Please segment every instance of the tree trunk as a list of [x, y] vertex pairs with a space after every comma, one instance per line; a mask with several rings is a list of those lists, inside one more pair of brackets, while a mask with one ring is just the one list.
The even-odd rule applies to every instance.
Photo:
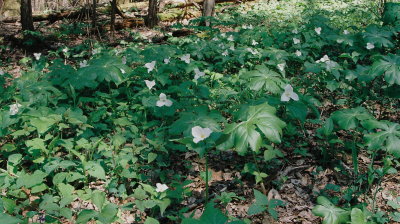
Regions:
[[158, 0], [149, 0], [148, 14], [146, 18], [145, 19], [145, 23], [147, 27], [152, 28], [157, 25], [159, 20], [157, 15], [158, 11]]
[[111, 31], [115, 31], [115, 20], [116, 16], [115, 16], [117, 9], [117, 2], [116, 0], [112, 0], [111, 5]]
[[97, 6], [97, 0], [93, 0], [92, 3], [92, 27], [95, 28], [96, 28], [97, 16], [96, 12]]
[[211, 17], [214, 15], [215, 4], [215, 0], [205, 0], [203, 4], [203, 9], [202, 16], [205, 17], [209, 17], [205, 19], [202, 23], [202, 25], [209, 26], [211, 25], [210, 18]]
[[31, 0], [22, 0], [21, 3], [21, 9], [20, 7], [21, 15], [21, 20], [22, 30], [29, 30], [33, 31], [34, 30], [32, 14], [32, 9]]

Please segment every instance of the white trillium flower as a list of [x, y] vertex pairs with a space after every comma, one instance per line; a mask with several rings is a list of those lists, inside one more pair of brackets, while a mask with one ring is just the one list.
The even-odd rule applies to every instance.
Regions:
[[123, 56], [122, 59], [122, 64], [126, 64], [127, 63], [127, 59], [126, 56]]
[[316, 61], [318, 63], [322, 62], [326, 62], [330, 60], [328, 56], [326, 55], [325, 54], [322, 58]]
[[96, 49], [98, 48], [95, 49], [92, 51], [93, 55], [97, 54], [101, 52], [101, 49]]
[[249, 48], [245, 49], [251, 53], [251, 54], [255, 55], [259, 53], [256, 49]]
[[228, 55], [228, 51], [226, 49], [222, 54], [223, 56], [227, 56]]
[[284, 89], [284, 93], [281, 96], [281, 101], [286, 102], [290, 101], [290, 99], [293, 99], [294, 101], [298, 101], [299, 99], [298, 95], [293, 91], [293, 87], [289, 84], [287, 85], [286, 85]]
[[182, 56], [181, 57], [180, 59], [188, 64], [190, 63], [191, 57], [190, 59], [190, 54], [186, 54]]
[[252, 41], [252, 45], [254, 46], [259, 44], [257, 41], [253, 40]]
[[165, 58], [164, 61], [165, 64], [169, 64], [170, 62], [170, 58]]
[[0, 76], [3, 76], [5, 74], [3, 70], [0, 70]]
[[67, 47], [62, 50], [63, 53], [67, 53], [68, 52], [68, 48]]
[[144, 80], [146, 85], [150, 91], [152, 88], [153, 87], [154, 87], [156, 83], [155, 84], [155, 80], [151, 81], [148, 80]]
[[169, 189], [167, 185], [165, 184], [157, 183], [156, 186], [156, 192], [160, 192], [159, 193], [166, 191], [168, 189]]
[[302, 54], [302, 52], [298, 50], [295, 52], [296, 56], [300, 57]]
[[217, 41], [220, 40], [216, 37], [215, 37], [211, 40], [213, 41]]
[[300, 43], [300, 39], [294, 38], [293, 39], [293, 43], [295, 44], [299, 44]]
[[339, 39], [338, 38], [337, 43], [339, 43], [339, 44], [344, 42], [344, 40], [343, 39]]
[[146, 67], [148, 69], [148, 73], [149, 73], [153, 70], [154, 70], [156, 62], [157, 61], [153, 61], [149, 63], [147, 63], [143, 66]]
[[15, 104], [10, 105], [10, 109], [9, 111], [10, 115], [14, 115], [18, 113], [19, 112], [19, 108], [23, 105], [17, 103]]
[[232, 47], [228, 48], [232, 51], [236, 50], [235, 49], [234, 46], [230, 46]]
[[39, 60], [41, 56], [41, 53], [35, 53], [33, 54], [36, 60]]
[[374, 44], [373, 44], [369, 42], [368, 42], [366, 46], [366, 49], [370, 50], [375, 48]]
[[231, 35], [226, 39], [229, 41], [234, 41], [234, 37]]
[[87, 61], [88, 60], [83, 60], [83, 61], [79, 63], [81, 69], [82, 68], [87, 67], [88, 66]]
[[292, 30], [293, 35], [294, 34], [298, 34], [298, 30], [297, 29], [293, 29], [295, 30]]
[[221, 35], [222, 37], [226, 37], [226, 33], [222, 33]]
[[343, 33], [344, 35], [348, 35], [349, 33], [349, 31], [348, 30], [344, 30]]
[[282, 63], [277, 65], [278, 69], [282, 72], [284, 72], [285, 64], [286, 63]]
[[196, 68], [194, 69], [195, 75], [194, 79], [196, 80], [201, 77], [205, 76], [205, 73], [200, 71], [198, 68]]
[[317, 34], [320, 35], [322, 30], [322, 28], [321, 27], [317, 27], [314, 29]]
[[127, 72], [125, 70], [121, 68], [120, 70], [122, 74], [125, 74]]
[[163, 93], [162, 92], [159, 96], [159, 100], [156, 102], [156, 106], [159, 107], [167, 106], [168, 107], [172, 106], [173, 102], [171, 100], [167, 99], [166, 95]]
[[196, 126], [192, 128], [192, 136], [194, 137], [193, 142], [196, 143], [197, 143], [209, 137], [212, 132], [213, 131], [209, 128], [203, 128], [199, 126]]

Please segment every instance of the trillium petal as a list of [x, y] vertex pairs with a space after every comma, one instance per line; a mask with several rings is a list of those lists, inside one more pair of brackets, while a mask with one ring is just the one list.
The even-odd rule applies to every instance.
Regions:
[[156, 106], [159, 107], [161, 107], [165, 105], [165, 101], [159, 100], [156, 102]]
[[297, 95], [295, 92], [292, 92], [290, 96], [290, 99], [291, 97], [294, 101], [298, 101], [299, 99], [298, 93]]
[[163, 93], [162, 92], [159, 96], [159, 99], [162, 100], [166, 100], [167, 99], [165, 94]]
[[164, 105], [168, 107], [172, 106], [173, 102], [171, 100], [167, 99], [166, 99], [164, 103]]
[[202, 132], [202, 128], [200, 126], [196, 126], [194, 127], [193, 127], [191, 131], [192, 131], [192, 135], [194, 138], [198, 138], [200, 137]]
[[211, 135], [212, 131], [210, 128], [204, 128], [203, 130], [204, 138], [207, 138]]
[[293, 87], [289, 84], [287, 84], [284, 89], [286, 93], [290, 93], [293, 92]]
[[284, 92], [281, 96], [281, 101], [286, 102], [288, 102], [290, 99], [289, 95], [288, 97], [287, 94]]

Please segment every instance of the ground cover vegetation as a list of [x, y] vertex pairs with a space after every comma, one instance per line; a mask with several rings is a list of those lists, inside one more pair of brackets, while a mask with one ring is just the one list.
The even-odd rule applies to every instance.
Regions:
[[[121, 40], [116, 47], [101, 41], [88, 40], [73, 46], [61, 46], [56, 50], [35, 53], [22, 58], [18, 63], [24, 69], [20, 77], [14, 77], [5, 57], [0, 63], [0, 200], [0, 223], [198, 223], [202, 224], [277, 223], [309, 223], [340, 224], [393, 223], [400, 222], [399, 174], [400, 140], [399, 105], [400, 92], [399, 3], [386, 3], [386, 11], [375, 1], [327, 1], [291, 0], [283, 1], [257, 2], [226, 8], [214, 18], [208, 18], [212, 26], [198, 26], [201, 19], [192, 19], [188, 25], [175, 24], [174, 28], [191, 30], [191, 35], [180, 37], [169, 36], [165, 42], [154, 44], [136, 34], [133, 42]], [[301, 204], [295, 200], [306, 195], [308, 201], [302, 214], [291, 214], [291, 208]], [[77, 27], [62, 28], [70, 36]], [[291, 189], [293, 199], [282, 197]], [[4, 54], [9, 46], [1, 45], [0, 52]]]

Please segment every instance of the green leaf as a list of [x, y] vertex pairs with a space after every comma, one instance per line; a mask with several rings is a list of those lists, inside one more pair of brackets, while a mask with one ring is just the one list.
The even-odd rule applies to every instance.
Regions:
[[335, 206], [335, 205], [330, 202], [326, 197], [320, 196], [317, 199], [317, 203], [318, 205], [314, 207], [312, 211], [314, 215], [321, 217], [323, 217], [323, 224], [336, 224], [347, 223], [350, 219], [350, 212]]
[[16, 201], [11, 199], [5, 198], [7, 197], [5, 197], [0, 198], [2, 199], [3, 206], [5, 210], [9, 213], [13, 213], [16, 206]]
[[23, 221], [17, 218], [4, 213], [0, 213], [0, 219], [2, 224], [18, 224], [22, 222]]
[[31, 188], [42, 183], [43, 183], [44, 179], [47, 175], [47, 174], [39, 170], [36, 170], [32, 175], [24, 173], [20, 174], [19, 178], [17, 180], [17, 185], [15, 185], [19, 188], [23, 186], [27, 188]]
[[151, 217], [148, 217], [144, 223], [145, 224], [159, 224], [158, 220], [155, 219]]
[[249, 71], [244, 72], [240, 74], [240, 77], [244, 79], [249, 80], [249, 82], [247, 82], [248, 87], [252, 90], [259, 91], [261, 90], [271, 92], [269, 93], [277, 94], [281, 92], [281, 88], [284, 84], [284, 83], [280, 74], [276, 72], [271, 70], [264, 65], [256, 65], [255, 70]]
[[248, 146], [254, 151], [258, 151], [261, 145], [262, 140], [259, 130], [263, 133], [266, 138], [272, 142], [280, 143], [281, 139], [282, 131], [286, 124], [275, 115], [276, 109], [266, 103], [255, 106], [251, 106], [241, 113], [245, 120], [239, 123], [228, 124], [224, 132], [230, 135], [229, 139], [225, 142], [231, 143], [224, 147], [230, 147], [234, 146], [239, 154], [243, 155], [247, 150]]
[[331, 116], [332, 120], [337, 123], [341, 129], [348, 130], [353, 129], [357, 127], [360, 121], [371, 119], [373, 119], [373, 118], [365, 108], [361, 107], [356, 107], [358, 108], [349, 109], [345, 109], [334, 112]]
[[180, 118], [173, 123], [170, 127], [170, 134], [177, 135], [182, 133], [186, 136], [192, 137], [191, 133], [191, 129], [195, 126], [200, 126], [204, 128], [210, 128], [214, 132], [220, 131], [220, 126], [218, 122], [222, 122], [224, 119], [218, 111], [211, 111], [209, 112], [207, 107], [195, 107], [192, 111], [186, 112], [182, 112]]
[[145, 192], [141, 187], [137, 187], [139, 188], [136, 188], [134, 192], [133, 197], [138, 200], [143, 200], [147, 198], [149, 196], [146, 194], [146, 190]]
[[364, 214], [361, 210], [357, 208], [353, 208], [351, 212], [351, 224], [367, 224], [367, 220]]
[[366, 41], [367, 42], [371, 43], [378, 47], [393, 47], [393, 43], [390, 40], [394, 33], [393, 31], [389, 31], [386, 27], [379, 27], [376, 25], [369, 25], [366, 29], [366, 31], [362, 34]]
[[51, 128], [51, 127], [62, 119], [61, 115], [51, 114], [45, 117], [33, 118], [30, 121], [31, 125], [36, 128], [39, 134], [43, 134], [44, 133]]
[[92, 191], [91, 198], [92, 201], [94, 205], [95, 204], [98, 209], [100, 210], [102, 209], [104, 204], [106, 200], [106, 194], [107, 193], [97, 190], [93, 192]]
[[264, 206], [268, 205], [269, 202], [267, 196], [262, 193], [259, 191], [254, 189], [254, 191], [253, 189], [256, 201], [255, 204], [262, 206]]
[[98, 213], [98, 212], [93, 210], [89, 210], [85, 209], [86, 210], [82, 210], [79, 214], [76, 220], [76, 222], [80, 224], [80, 223], [84, 224], [88, 223], [88, 221], [96, 217], [97, 217]]
[[90, 160], [87, 164], [86, 168], [88, 173], [92, 176], [96, 178], [102, 179], [106, 179], [105, 172], [102, 166], [99, 164], [95, 162], [91, 161]]
[[370, 73], [375, 76], [385, 75], [384, 77], [386, 81], [389, 85], [391, 85], [395, 84], [400, 85], [400, 56], [392, 54], [388, 54], [387, 56], [381, 56], [381, 59], [373, 63]]
[[226, 223], [228, 219], [220, 210], [215, 208], [214, 205], [214, 203], [211, 203], [207, 204], [204, 211], [202, 215], [198, 220], [191, 218], [187, 218], [182, 221], [182, 224], [224, 224]]
[[388, 152], [395, 156], [395, 157], [400, 158], [400, 124], [387, 121], [366, 120], [361, 123], [365, 128], [369, 130], [378, 129], [377, 133], [371, 133], [364, 135], [365, 140], [367, 145], [369, 149], [375, 150], [380, 149], [384, 146]]
[[103, 223], [111, 223], [115, 221], [117, 219], [118, 207], [117, 205], [110, 203], [103, 207], [101, 211], [98, 216], [98, 220]]
[[400, 209], [400, 197], [397, 197], [396, 199], [388, 201], [387, 204], [388, 205], [394, 209], [396, 209], [394, 210]]
[[247, 212], [249, 214], [247, 215], [252, 215], [259, 214], [263, 212], [267, 209], [266, 206], [261, 206], [256, 204], [252, 204], [252, 206], [251, 204]]
[[149, 153], [148, 156], [147, 160], [148, 158], [148, 163], [150, 163], [154, 161], [157, 157], [157, 154], [155, 153]]

